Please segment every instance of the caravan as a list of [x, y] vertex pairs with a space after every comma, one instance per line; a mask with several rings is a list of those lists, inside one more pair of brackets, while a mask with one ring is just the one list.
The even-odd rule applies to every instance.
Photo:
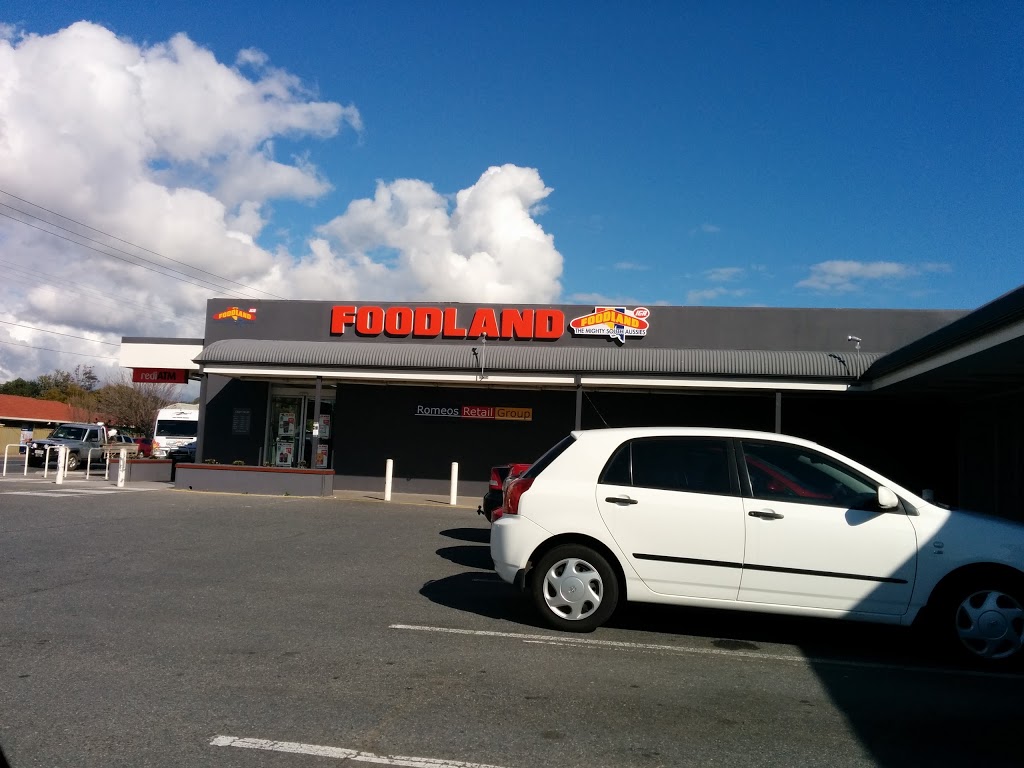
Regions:
[[153, 445], [152, 456], [166, 459], [170, 450], [183, 446], [196, 441], [198, 433], [199, 406], [195, 404], [178, 403], [158, 411], [153, 433]]

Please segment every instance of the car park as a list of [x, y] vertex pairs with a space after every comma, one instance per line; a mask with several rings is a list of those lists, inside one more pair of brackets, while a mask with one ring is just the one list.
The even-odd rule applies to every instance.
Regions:
[[849, 619], [921, 627], [929, 637], [973, 660], [992, 663], [1020, 660], [1024, 623], [1024, 526], [1005, 520], [943, 508], [862, 465], [815, 443], [774, 433], [677, 427], [574, 431], [531, 466], [511, 488], [502, 515], [491, 527], [491, 554], [500, 577], [525, 589], [545, 622], [564, 631], [591, 631], [608, 620], [618, 603], [625, 600]]

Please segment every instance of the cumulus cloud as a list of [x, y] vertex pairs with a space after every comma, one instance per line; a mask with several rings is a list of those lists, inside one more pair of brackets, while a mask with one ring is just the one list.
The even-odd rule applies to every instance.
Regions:
[[706, 222], [690, 230], [690, 235], [694, 235], [699, 233], [708, 234], [716, 234], [721, 232], [721, 228], [711, 223]]
[[810, 275], [796, 284], [797, 288], [806, 288], [819, 291], [840, 293], [859, 290], [868, 282], [900, 281], [926, 272], [949, 271], [949, 266], [944, 264], [930, 263], [915, 265], [886, 261], [864, 262], [849, 260], [831, 260], [812, 265]]
[[[618, 296], [609, 296], [605, 294], [595, 293], [576, 293], [569, 297], [573, 303], [582, 304], [593, 304], [596, 306], [630, 306], [644, 305], [644, 303], [635, 298]], [[665, 302], [653, 302], [657, 305], [661, 305]]]
[[702, 289], [695, 289], [687, 292], [686, 303], [692, 305], [709, 303], [725, 297], [740, 298], [749, 292], [745, 289], [729, 289], [719, 286], [714, 288]]
[[[337, 139], [364, 130], [358, 108], [321, 98], [294, 75], [272, 66], [265, 53], [248, 47], [227, 64], [182, 34], [151, 45], [140, 45], [94, 23], [79, 22], [48, 36], [0, 25], [0, 191], [0, 242], [0, 320], [97, 339], [93, 343], [0, 325], [0, 339], [27, 346], [0, 345], [0, 381], [82, 364], [114, 364], [27, 348], [42, 347], [85, 355], [116, 356], [116, 347], [98, 345], [128, 336], [200, 337], [207, 297], [241, 295], [312, 299], [371, 298], [546, 302], [559, 296], [562, 257], [535, 218], [549, 192], [537, 170], [508, 165], [488, 169], [465, 189], [437, 191], [425, 180], [380, 181], [373, 196], [321, 214], [322, 227], [312, 233], [298, 231], [293, 222], [274, 221], [274, 200], [318, 201], [332, 186], [313, 160], [318, 153], [347, 147]], [[283, 158], [276, 149], [285, 139], [300, 152]], [[86, 224], [88, 228], [45, 212], [31, 202]], [[170, 270], [188, 275], [187, 281], [154, 273]], [[134, 265], [148, 259], [149, 271]]]
[[716, 282], [727, 282], [736, 280], [743, 276], [745, 269], [738, 267], [722, 267], [704, 271], [704, 276], [709, 280]]
[[536, 205], [551, 193], [535, 169], [507, 165], [487, 169], [475, 184], [455, 194], [454, 204], [424, 181], [406, 179], [378, 183], [374, 198], [353, 201], [344, 213], [319, 228], [327, 251], [292, 270], [292, 280], [315, 291], [324, 259], [329, 258], [339, 264], [338, 277], [349, 295], [370, 295], [387, 298], [445, 298], [453, 300], [488, 302], [516, 301], [550, 302], [559, 296], [562, 258], [552, 239], [532, 217]]

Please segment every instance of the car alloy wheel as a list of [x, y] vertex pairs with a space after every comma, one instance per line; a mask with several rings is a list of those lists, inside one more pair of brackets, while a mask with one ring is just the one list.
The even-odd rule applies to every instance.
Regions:
[[66, 467], [68, 471], [73, 471], [77, 470], [80, 464], [79, 457], [75, 454], [72, 453], [68, 455]]
[[963, 648], [976, 659], [996, 661], [1008, 659], [1017, 655], [1024, 643], [1024, 609], [1017, 598], [1000, 589], [983, 589], [959, 593], [962, 597], [955, 609], [954, 618], [956, 631]]
[[540, 559], [532, 575], [532, 590], [535, 604], [547, 622], [557, 629], [579, 632], [591, 631], [605, 622], [613, 612], [618, 599], [618, 584], [616, 576], [603, 556], [588, 547], [570, 544], [557, 547]]

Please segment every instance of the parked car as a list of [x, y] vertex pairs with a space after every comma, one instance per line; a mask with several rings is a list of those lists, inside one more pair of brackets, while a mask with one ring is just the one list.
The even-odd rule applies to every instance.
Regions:
[[506, 484], [510, 478], [517, 477], [528, 468], [530, 464], [520, 463], [513, 463], [495, 466], [491, 468], [489, 487], [483, 498], [482, 503], [478, 508], [477, 513], [483, 515], [490, 523], [494, 511], [502, 506]]
[[168, 450], [167, 455], [172, 461], [180, 463], [194, 463], [195, 459], [197, 442], [193, 440], [192, 442], [177, 446]]
[[42, 467], [47, 458], [45, 449], [50, 448], [49, 460], [56, 461], [58, 447], [64, 445], [67, 450], [67, 462], [66, 466], [69, 471], [75, 471], [84, 464], [90, 455], [97, 461], [103, 458], [97, 450], [110, 439], [105, 425], [98, 423], [67, 423], [59, 425], [47, 438], [34, 440], [30, 443], [28, 460], [29, 466]]
[[502, 516], [492, 525], [490, 549], [500, 578], [526, 589], [540, 614], [554, 629], [589, 632], [606, 621], [620, 602], [626, 600], [840, 618], [903, 625], [918, 624], [934, 639], [972, 659], [992, 663], [1020, 660], [1024, 631], [1024, 525], [938, 506], [866, 467], [815, 443], [774, 433], [692, 428], [633, 428], [573, 432], [532, 465], [511, 489]]
[[152, 438], [146, 437], [135, 437], [134, 441], [138, 447], [139, 455], [143, 457], [151, 457], [153, 452], [153, 446], [154, 442]]

